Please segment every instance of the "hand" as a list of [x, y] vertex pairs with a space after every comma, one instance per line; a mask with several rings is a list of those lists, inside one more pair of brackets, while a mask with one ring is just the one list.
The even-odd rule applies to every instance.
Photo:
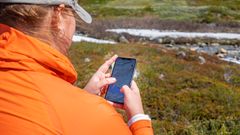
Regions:
[[131, 119], [134, 115], [139, 114], [144, 114], [144, 112], [141, 99], [140, 92], [138, 87], [136, 83], [134, 82], [136, 81], [132, 81], [131, 89], [127, 86], [126, 85], [122, 87], [121, 92], [124, 93], [124, 105], [117, 104], [109, 102], [111, 104], [115, 107], [117, 108], [124, 109], [126, 112], [128, 116], [128, 119]]
[[113, 64], [111, 63], [114, 63], [118, 56], [116, 55], [114, 55], [114, 56], [105, 62], [97, 71], [92, 77], [85, 87], [84, 89], [90, 93], [95, 94], [100, 94], [102, 90], [103, 92], [109, 84], [112, 84], [116, 82], [116, 79], [112, 77], [110, 77], [111, 75], [110, 73], [106, 73], [111, 65]]

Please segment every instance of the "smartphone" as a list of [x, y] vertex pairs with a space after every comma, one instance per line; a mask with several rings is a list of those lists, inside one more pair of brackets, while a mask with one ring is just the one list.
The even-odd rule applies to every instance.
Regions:
[[130, 88], [136, 66], [136, 59], [130, 58], [128, 58], [118, 57], [115, 62], [112, 72], [112, 77], [116, 78], [117, 82], [108, 86], [107, 91], [105, 96], [105, 100], [106, 99], [115, 103], [122, 104], [124, 104], [124, 94], [120, 92], [120, 89], [123, 87], [121, 86], [128, 85]]

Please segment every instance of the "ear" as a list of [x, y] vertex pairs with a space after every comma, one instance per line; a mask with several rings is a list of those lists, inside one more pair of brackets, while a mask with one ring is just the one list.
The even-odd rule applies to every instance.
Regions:
[[65, 8], [65, 5], [64, 4], [60, 4], [62, 5], [58, 5], [57, 7], [54, 7], [52, 16], [52, 20], [51, 23], [53, 28], [56, 29], [61, 30], [62, 25], [61, 21], [62, 23], [63, 17], [62, 19], [62, 14]]

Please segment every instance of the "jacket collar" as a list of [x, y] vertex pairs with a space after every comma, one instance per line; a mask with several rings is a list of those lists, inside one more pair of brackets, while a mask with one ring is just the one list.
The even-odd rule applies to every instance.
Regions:
[[27, 35], [13, 28], [3, 24], [0, 24], [0, 70], [16, 70], [41, 72], [51, 74], [55, 76], [59, 77], [71, 83], [76, 82], [77, 74], [73, 66], [66, 56], [65, 56], [53, 48], [49, 45], [37, 39]]

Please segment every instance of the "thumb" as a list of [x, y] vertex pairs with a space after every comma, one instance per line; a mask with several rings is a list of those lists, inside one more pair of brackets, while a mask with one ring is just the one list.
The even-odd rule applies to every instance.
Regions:
[[120, 91], [124, 94], [124, 96], [130, 95], [128, 94], [132, 91], [131, 90], [127, 85], [124, 85], [121, 89]]

